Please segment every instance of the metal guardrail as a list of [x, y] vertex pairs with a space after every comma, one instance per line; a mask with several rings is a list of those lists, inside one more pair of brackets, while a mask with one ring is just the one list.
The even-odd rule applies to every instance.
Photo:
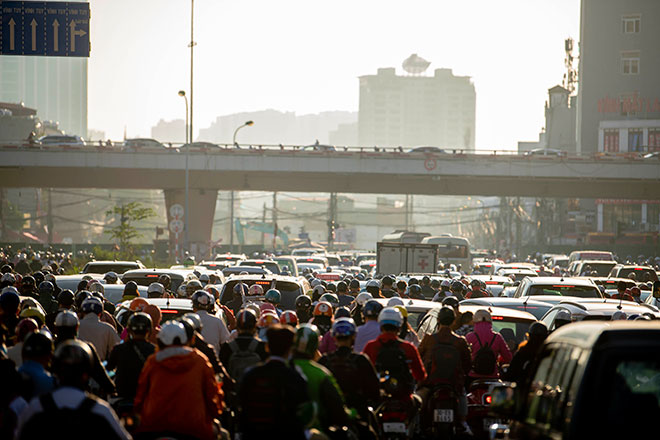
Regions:
[[[644, 158], [647, 152], [604, 152], [549, 154], [522, 152], [511, 150], [471, 150], [446, 148], [441, 151], [416, 151], [408, 147], [383, 147], [333, 146], [331, 150], [322, 145], [245, 144], [225, 144], [205, 143], [201, 145], [193, 145], [189, 153], [219, 154], [272, 153], [279, 152], [299, 154], [308, 154], [314, 156], [327, 156], [351, 154], [356, 154], [374, 156], [385, 156], [401, 158], [418, 158], [422, 157], [439, 158], [483, 158], [490, 159], [497, 158], [559, 160], [625, 160], [629, 161], [648, 160]], [[152, 153], [179, 154], [185, 152], [185, 144], [171, 142], [163, 143], [159, 146], [127, 146], [124, 141], [86, 141], [82, 144], [42, 144], [38, 142], [18, 141], [16, 142], [0, 142], [0, 151], [9, 151], [14, 150], [30, 151], [69, 152], [73, 151], [90, 152], [107, 152]]]

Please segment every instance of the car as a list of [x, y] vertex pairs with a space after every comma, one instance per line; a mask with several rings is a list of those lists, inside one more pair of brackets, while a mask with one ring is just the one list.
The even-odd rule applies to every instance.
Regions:
[[527, 156], [549, 156], [560, 157], [564, 157], [568, 154], [566, 152], [561, 150], [549, 148], [538, 148], [531, 150], [527, 151], [522, 155]]
[[224, 254], [217, 254], [214, 259], [216, 261], [222, 262], [227, 261], [236, 263], [237, 261], [246, 260], [247, 256], [244, 254], [233, 254], [228, 253]]
[[104, 274], [110, 272], [114, 272], [120, 275], [129, 270], [142, 269], [147, 269], [139, 260], [135, 261], [100, 260], [102, 261], [93, 261], [86, 263], [81, 272], [83, 274], [91, 273]]
[[324, 258], [328, 261], [328, 266], [340, 266], [341, 260], [339, 256], [335, 254], [333, 254], [321, 253], [314, 256], [319, 256]]
[[532, 367], [528, 384], [505, 384], [492, 393], [491, 411], [497, 416], [511, 421], [508, 426], [500, 426], [495, 429], [504, 436], [494, 438], [560, 438], [568, 440], [606, 438], [643, 438], [656, 431], [660, 412], [658, 397], [660, 393], [660, 363], [657, 358], [660, 347], [660, 323], [632, 321], [584, 321], [579, 323], [566, 325], [552, 333], [541, 348], [539, 359]]
[[[232, 276], [222, 287], [220, 294], [220, 304], [227, 305], [234, 297], [233, 289], [235, 285], [240, 283], [244, 284], [248, 287], [255, 284], [261, 285], [265, 293], [272, 288], [279, 290], [281, 294], [281, 299], [280, 308], [283, 310], [295, 310], [295, 299], [309, 290], [309, 286], [305, 280], [298, 277], [286, 276], [271, 274], [266, 274], [258, 275], [253, 274], [249, 275], [240, 275]], [[246, 296], [245, 299], [250, 302], [263, 302], [264, 296]]]
[[131, 149], [135, 150], [144, 149], [164, 149], [168, 148], [163, 144], [155, 139], [149, 138], [134, 138], [125, 140], [123, 144], [124, 149]]
[[408, 153], [415, 153], [436, 154], [447, 154], [447, 152], [443, 149], [438, 147], [432, 146], [417, 146], [419, 147], [415, 147], [408, 150]]
[[310, 256], [296, 256], [295, 259], [298, 264], [316, 264], [320, 265], [324, 268], [329, 267], [328, 259], [323, 256], [312, 255]]
[[198, 266], [202, 267], [208, 270], [215, 271], [221, 270], [227, 267], [235, 265], [230, 261], [222, 261], [208, 260], [204, 260], [200, 262], [199, 261]]
[[629, 278], [631, 274], [635, 275], [634, 280], [639, 282], [658, 281], [658, 275], [652, 267], [648, 266], [628, 265], [618, 264], [612, 268], [608, 276], [610, 277]]
[[[192, 305], [192, 300], [188, 298], [144, 298], [148, 304], [152, 304], [158, 307], [161, 313], [161, 325], [166, 322], [177, 318], [189, 313], [194, 312]], [[132, 313], [130, 310], [130, 305], [131, 301], [125, 301], [117, 305], [114, 316], [119, 323], [126, 326], [128, 319]], [[227, 322], [224, 312], [218, 307], [214, 315]]]
[[588, 279], [548, 277], [538, 277], [534, 278], [528, 277], [521, 281], [514, 295], [517, 298], [531, 296], [557, 296], [561, 297], [568, 296], [572, 296], [586, 298], [603, 298], [602, 294], [594, 282]]
[[523, 311], [530, 313], [535, 316], [536, 320], [544, 316], [546, 312], [552, 308], [553, 304], [546, 302], [536, 300], [529, 297], [523, 299], [519, 298], [497, 297], [490, 297], [488, 298], [481, 298], [467, 299], [460, 302], [460, 305], [477, 305], [487, 307], [500, 307]]
[[585, 251], [574, 251], [569, 254], [569, 264], [577, 260], [594, 260], [615, 261], [614, 257], [612, 252], [606, 251], [599, 251], [587, 250]]
[[560, 311], [568, 312], [572, 322], [587, 320], [611, 320], [613, 315], [618, 311], [624, 312], [627, 316], [634, 315], [646, 315], [653, 319], [660, 319], [660, 311], [654, 306], [645, 303], [639, 304], [629, 301], [614, 300], [600, 301], [573, 301], [567, 300], [559, 303], [551, 308], [540, 320], [545, 323], [549, 330], [552, 331], [556, 329], [556, 318]]
[[[105, 299], [114, 304], [120, 303], [123, 296], [125, 285], [121, 284], [103, 284], [104, 291], [103, 296], [104, 294]], [[147, 298], [148, 296], [147, 290], [149, 289], [145, 286], [140, 286], [139, 284], [138, 289], [139, 296], [143, 298]]]
[[55, 277], [57, 286], [63, 290], [70, 290], [77, 293], [77, 287], [79, 283], [83, 280], [83, 277], [94, 279], [100, 281], [102, 281], [104, 274], [92, 273], [85, 274], [63, 275], [56, 275]]
[[299, 248], [297, 249], [293, 249], [291, 253], [292, 257], [304, 257], [311, 256], [321, 251], [317, 248]]
[[283, 272], [286, 267], [289, 273], [293, 276], [299, 276], [298, 266], [296, 260], [293, 256], [276, 256], [272, 258], [278, 265]]
[[133, 281], [142, 286], [148, 286], [152, 283], [157, 282], [160, 276], [165, 274], [169, 276], [171, 280], [170, 290], [175, 293], [180, 285], [188, 281], [194, 277], [191, 270], [155, 269], [140, 269], [127, 271], [121, 277], [124, 284]]
[[180, 148], [180, 151], [184, 152], [188, 149], [196, 151], [218, 151], [222, 148], [218, 145], [210, 142], [205, 142], [200, 141], [196, 142], [183, 144]]
[[538, 273], [535, 270], [522, 268], [515, 269], [511, 268], [500, 268], [496, 273], [498, 276], [512, 278], [516, 281], [520, 281], [527, 277], [538, 277]]
[[553, 268], [555, 267], [566, 268], [568, 267], [569, 260], [568, 256], [564, 255], [555, 255], [548, 258], [546, 264], [548, 267]]
[[86, 145], [84, 139], [79, 136], [73, 135], [47, 135], [38, 139], [38, 144], [47, 147], [61, 147], [78, 148], [82, 148]]
[[247, 259], [242, 261], [238, 262], [237, 267], [243, 267], [247, 266], [264, 268], [275, 274], [280, 274], [280, 268], [276, 261], [270, 260]]
[[573, 263], [569, 270], [570, 275], [575, 276], [593, 276], [604, 277], [608, 275], [616, 264], [616, 261], [590, 260], [579, 260]]
[[318, 140], [316, 143], [312, 145], [303, 146], [301, 151], [306, 151], [327, 152], [335, 152], [336, 150], [335, 146], [319, 144]]
[[359, 266], [362, 261], [367, 260], [376, 260], [377, 258], [377, 254], [375, 253], [360, 253], [356, 255], [355, 260], [355, 265]]

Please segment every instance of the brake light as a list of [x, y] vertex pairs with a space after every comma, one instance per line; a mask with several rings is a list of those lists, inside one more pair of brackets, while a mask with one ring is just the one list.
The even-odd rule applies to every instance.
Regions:
[[496, 285], [499, 283], [496, 281], [487, 281], [486, 284], [489, 285]]
[[492, 402], [492, 396], [490, 395], [485, 395], [484, 398], [484, 403], [490, 405]]
[[505, 319], [501, 316], [492, 316], [492, 319], [495, 320], [502, 320]]
[[271, 284], [270, 281], [258, 281], [253, 284], [265, 285], [269, 285]]
[[556, 288], [574, 288], [577, 286], [569, 285], [554, 285], [551, 287]]
[[636, 268], [633, 270], [640, 271], [645, 270], [641, 268]]
[[159, 275], [155, 274], [149, 274], [145, 276], [148, 278], [155, 278], [159, 277]]
[[176, 314], [179, 312], [176, 310], [161, 309], [161, 313], [164, 314]]

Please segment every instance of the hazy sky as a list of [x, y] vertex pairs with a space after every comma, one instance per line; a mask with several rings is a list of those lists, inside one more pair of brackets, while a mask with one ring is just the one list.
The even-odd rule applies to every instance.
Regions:
[[[476, 137], [477, 148], [515, 147], [518, 140], [535, 140], [543, 124], [543, 107], [549, 87], [561, 82], [564, 71], [563, 41], [567, 36], [579, 40], [579, 0], [326, 0], [195, 0], [195, 81], [194, 110], [195, 131], [208, 126], [219, 115], [269, 108], [301, 114], [333, 110], [357, 111], [359, 98], [358, 75], [375, 74], [378, 67], [400, 67], [404, 59], [413, 52], [432, 62], [428, 72], [441, 67], [453, 69], [455, 74], [472, 76], [477, 92]], [[150, 128], [161, 118], [168, 120], [185, 117], [184, 103], [176, 91], [189, 88], [190, 0], [91, 0], [92, 51], [89, 63], [89, 128], [104, 130], [110, 138], [120, 139], [126, 126], [128, 136], [150, 136]]]

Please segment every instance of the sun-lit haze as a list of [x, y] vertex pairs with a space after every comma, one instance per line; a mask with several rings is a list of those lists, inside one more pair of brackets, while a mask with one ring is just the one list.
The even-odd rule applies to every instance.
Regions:
[[[561, 82], [564, 71], [564, 38], [579, 39], [579, 0], [510, 0], [495, 2], [488, 0], [413, 0], [403, 1], [347, 0], [326, 1], [306, 0], [260, 1], [196, 0], [195, 5], [195, 42], [194, 125], [196, 133], [221, 115], [272, 108], [302, 114], [334, 110], [358, 111], [359, 75], [375, 74], [378, 67], [395, 67], [401, 75], [401, 62], [413, 52], [432, 62], [428, 72], [443, 67], [473, 78], [477, 93], [476, 148], [514, 148], [519, 140], [536, 140], [543, 125], [543, 107], [549, 88]], [[184, 119], [185, 106], [177, 90], [189, 90], [190, 0], [91, 0], [91, 56], [89, 60], [89, 128], [105, 131], [107, 137], [118, 139], [124, 136], [150, 135], [150, 128], [160, 120]]]

